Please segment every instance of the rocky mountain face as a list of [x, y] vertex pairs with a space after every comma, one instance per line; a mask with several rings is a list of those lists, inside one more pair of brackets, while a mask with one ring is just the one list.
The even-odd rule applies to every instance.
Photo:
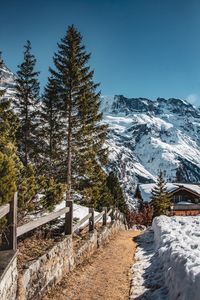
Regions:
[[108, 143], [110, 150], [110, 167], [115, 169], [120, 179], [122, 186], [131, 202], [135, 188], [138, 182], [143, 183], [154, 182], [159, 171], [163, 171], [166, 179], [170, 182], [191, 182], [195, 183], [200, 182], [200, 110], [189, 103], [179, 99], [168, 99], [158, 98], [155, 102], [149, 99], [139, 98], [127, 98], [120, 95], [112, 97], [102, 97], [102, 109], [104, 116], [104, 122], [108, 124], [110, 129]]
[[1, 63], [0, 61], [0, 90], [5, 90], [4, 98], [5, 97], [10, 97], [14, 96], [15, 92], [16, 92], [15, 87], [15, 81], [16, 77], [15, 76], [6, 66], [3, 62]]
[[[154, 182], [159, 170], [163, 170], [166, 179], [170, 182], [191, 182], [195, 183], [200, 182], [200, 110], [187, 102], [179, 99], [168, 99], [158, 98], [155, 102], [149, 99], [139, 98], [127, 98], [121, 95], [110, 97], [103, 96], [102, 99], [101, 109], [103, 113], [103, 121], [109, 125], [109, 130], [108, 143], [110, 151], [110, 163], [109, 168], [113, 169], [117, 172], [122, 186], [130, 202], [132, 201], [137, 182], [143, 183]], [[15, 93], [15, 75], [3, 64], [0, 68], [0, 89], [6, 89], [4, 97], [8, 97], [13, 98]]]

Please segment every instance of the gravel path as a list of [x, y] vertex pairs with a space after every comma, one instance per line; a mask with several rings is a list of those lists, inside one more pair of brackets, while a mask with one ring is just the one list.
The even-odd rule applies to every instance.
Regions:
[[90, 260], [76, 270], [64, 277], [63, 280], [46, 295], [42, 300], [117, 300], [125, 300], [129, 299], [130, 279], [130, 272], [133, 261], [136, 244], [133, 240], [134, 236], [140, 235], [138, 231], [122, 231], [103, 248], [97, 250], [97, 251]]

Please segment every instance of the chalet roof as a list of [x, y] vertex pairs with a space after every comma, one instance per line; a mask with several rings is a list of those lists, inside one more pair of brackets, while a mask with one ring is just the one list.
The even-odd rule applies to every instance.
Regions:
[[[200, 186], [198, 185], [193, 184], [177, 183], [167, 183], [166, 186], [167, 192], [171, 193], [174, 192], [182, 187], [194, 193], [199, 195], [200, 197]], [[146, 202], [150, 202], [151, 200], [151, 192], [153, 188], [154, 188], [156, 184], [154, 183], [150, 184], [140, 184], [138, 187], [143, 201]]]

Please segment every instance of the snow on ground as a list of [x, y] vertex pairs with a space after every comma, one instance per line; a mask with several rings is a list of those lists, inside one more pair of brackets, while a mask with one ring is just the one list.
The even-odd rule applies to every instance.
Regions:
[[[89, 214], [89, 208], [85, 206], [73, 203], [73, 221], [75, 224], [80, 221], [86, 216]], [[26, 220], [27, 222], [39, 219], [41, 217], [49, 214], [49, 212], [44, 212], [40, 213], [34, 214], [29, 214], [26, 218]], [[60, 210], [66, 207], [65, 201], [62, 201], [62, 202], [56, 205], [53, 211], [55, 212]], [[65, 213], [58, 218], [60, 220], [59, 223], [60, 224], [64, 223]], [[84, 222], [80, 227], [81, 228], [88, 224], [88, 220]], [[96, 217], [99, 213], [100, 212], [94, 211], [94, 216]], [[107, 217], [107, 222], [110, 222], [111, 220], [110, 216]], [[102, 219], [100, 219], [100, 222], [102, 222]]]
[[181, 217], [170, 217], [162, 216], [154, 219], [153, 225], [155, 244], [159, 257], [162, 266], [164, 266], [164, 271], [165, 283], [169, 290], [169, 300], [186, 300], [190, 299], [195, 300], [200, 300], [200, 216], [192, 217], [193, 216]]
[[132, 279], [130, 295], [130, 299], [145, 300], [200, 300], [200, 216], [195, 216], [179, 217], [181, 216], [172, 217], [162, 216], [154, 219], [152, 229], [147, 230], [137, 238], [138, 245], [135, 258], [136, 261], [132, 268]]
[[[81, 220], [87, 215], [89, 214], [89, 209], [88, 207], [76, 204], [73, 204], [73, 218], [75, 222], [75, 223], [80, 221]], [[65, 201], [63, 201], [55, 207], [54, 211], [57, 211], [65, 207]], [[85, 226], [88, 222], [88, 220], [85, 222], [84, 222], [80, 228]], [[94, 211], [94, 216], [97, 216], [99, 213], [100, 212]], [[110, 217], [108, 217], [108, 222], [110, 221]]]
[[161, 263], [160, 264], [160, 259], [157, 251], [155, 251], [154, 234], [152, 230], [147, 230], [137, 238], [136, 241], [138, 245], [135, 257], [135, 262], [132, 268], [132, 277], [130, 295], [130, 300], [136, 299], [139, 300], [169, 300], [168, 295], [168, 291], [164, 284], [163, 267]]
[[[84, 218], [89, 212], [89, 208], [85, 206], [76, 204], [74, 202], [73, 207], [73, 218], [79, 219], [80, 220]], [[65, 201], [62, 201], [60, 204], [56, 205], [54, 211], [57, 211], [62, 209], [66, 207]], [[95, 211], [94, 214], [95, 216], [99, 214], [100, 213]]]

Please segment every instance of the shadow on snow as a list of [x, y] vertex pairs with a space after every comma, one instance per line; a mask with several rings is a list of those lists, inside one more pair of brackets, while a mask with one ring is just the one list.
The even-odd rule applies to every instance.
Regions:
[[[163, 267], [161, 263], [160, 264], [160, 259], [158, 253], [155, 249], [154, 240], [154, 233], [150, 228], [145, 231], [139, 236], [132, 239], [138, 244], [137, 255], [138, 259], [135, 264], [136, 266], [138, 263], [137, 269], [133, 268], [135, 275], [139, 269], [142, 272], [139, 275], [141, 283], [140, 290], [144, 292], [138, 296], [131, 297], [130, 299], [141, 300], [168, 300], [168, 295], [167, 288], [165, 287], [164, 280]], [[137, 289], [137, 285], [135, 288]], [[134, 290], [134, 285], [133, 288]]]

